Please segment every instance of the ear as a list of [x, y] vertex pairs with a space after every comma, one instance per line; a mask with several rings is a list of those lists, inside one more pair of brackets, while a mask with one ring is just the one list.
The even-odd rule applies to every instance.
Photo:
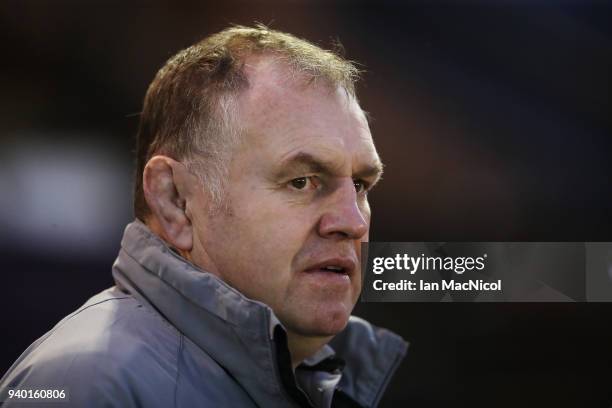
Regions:
[[190, 190], [184, 187], [189, 184], [183, 179], [189, 175], [182, 164], [166, 156], [159, 155], [151, 158], [146, 165], [143, 172], [143, 184], [144, 196], [152, 215], [150, 221], [153, 230], [172, 246], [180, 251], [191, 251], [193, 244], [193, 233], [191, 220], [186, 210], [186, 204], [190, 194]]

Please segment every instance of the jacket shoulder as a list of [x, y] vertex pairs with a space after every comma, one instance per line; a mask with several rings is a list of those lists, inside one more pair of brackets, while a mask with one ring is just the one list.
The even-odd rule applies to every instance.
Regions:
[[93, 297], [79, 309], [59, 322], [54, 328], [29, 347], [9, 370], [0, 382], [0, 389], [4, 391], [9, 388], [48, 389], [64, 389], [72, 405], [94, 407], [98, 405], [111, 406], [173, 406], [177, 374], [177, 363], [180, 340], [180, 334], [147, 305], [143, 305], [131, 296], [120, 291], [116, 288], [111, 288]]
[[388, 330], [375, 326], [357, 316], [351, 316], [346, 328], [333, 339], [330, 343], [339, 357], [346, 361], [346, 366], [339, 385], [346, 394], [363, 406], [376, 406], [387, 386], [389, 381], [407, 352], [408, 343], [398, 335]]

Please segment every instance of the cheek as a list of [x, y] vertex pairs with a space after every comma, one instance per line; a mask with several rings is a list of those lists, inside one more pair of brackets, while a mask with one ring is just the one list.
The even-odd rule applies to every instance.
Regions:
[[308, 234], [303, 223], [295, 219], [288, 219], [277, 213], [268, 217], [262, 218], [257, 221], [251, 221], [254, 228], [248, 236], [244, 238], [244, 247], [248, 247], [252, 257], [259, 266], [258, 270], [272, 280], [278, 282], [284, 282], [288, 281], [294, 268], [294, 261], [303, 250]]
[[225, 259], [224, 265], [218, 265], [227, 271], [232, 270], [234, 275], [241, 275], [246, 268], [253, 284], [265, 287], [276, 287], [286, 285], [290, 279], [294, 260], [303, 248], [312, 230], [312, 222], [310, 217], [302, 211], [298, 211], [294, 208], [276, 204], [264, 199], [235, 202], [232, 208], [231, 215], [226, 215], [215, 220], [215, 234], [219, 239], [216, 246]]
[[286, 202], [274, 194], [270, 194], [263, 197], [244, 199], [234, 208], [234, 223], [241, 230], [248, 234], [248, 240], [258, 241], [262, 245], [270, 244], [278, 249], [285, 248], [290, 248], [302, 245], [313, 229], [315, 216], [311, 214], [308, 208]]

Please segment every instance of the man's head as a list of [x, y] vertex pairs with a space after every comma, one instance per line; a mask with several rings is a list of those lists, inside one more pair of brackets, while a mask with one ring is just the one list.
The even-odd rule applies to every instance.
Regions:
[[367, 240], [370, 218], [366, 191], [380, 178], [381, 164], [373, 143], [366, 118], [355, 97], [353, 85], [357, 72], [353, 65], [338, 56], [292, 36], [267, 29], [236, 27], [217, 34], [178, 54], [158, 74], [147, 93], [139, 138], [139, 179], [136, 194], [136, 214], [172, 246], [198, 266], [217, 275], [247, 296], [268, 304], [283, 323], [291, 337], [327, 339], [344, 328], [361, 288], [360, 265], [360, 243]]
[[174, 55], [158, 72], [148, 89], [140, 117], [140, 125], [137, 141], [137, 165], [135, 181], [134, 208], [136, 217], [144, 220], [150, 212], [144, 196], [142, 181], [143, 170], [149, 159], [157, 154], [164, 154], [182, 161], [201, 178], [216, 207], [220, 207], [223, 186], [227, 176], [227, 166], [232, 149], [240, 136], [241, 120], [236, 117], [236, 103], [241, 93], [252, 85], [245, 70], [247, 58], [266, 55], [282, 63], [288, 68], [287, 74], [298, 76], [314, 84], [323, 82], [334, 87], [341, 87], [354, 97], [354, 84], [360, 73], [353, 64], [334, 53], [319, 48], [308, 42], [259, 25], [255, 28], [236, 26], [212, 35]]

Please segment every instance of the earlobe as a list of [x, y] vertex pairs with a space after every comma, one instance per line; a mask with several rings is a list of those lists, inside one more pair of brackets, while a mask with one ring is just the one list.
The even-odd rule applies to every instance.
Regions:
[[182, 251], [190, 251], [193, 245], [192, 226], [191, 221], [186, 212], [186, 201], [185, 192], [177, 187], [183, 183], [180, 178], [184, 176], [180, 169], [181, 164], [166, 156], [157, 155], [150, 159], [143, 170], [143, 187], [145, 199], [151, 211], [151, 226], [157, 234], [175, 248]]

